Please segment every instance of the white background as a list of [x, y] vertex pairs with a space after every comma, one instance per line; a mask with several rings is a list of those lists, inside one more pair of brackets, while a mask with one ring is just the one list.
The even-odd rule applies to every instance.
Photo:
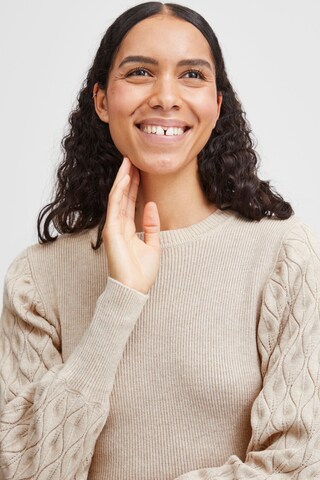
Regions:
[[[60, 142], [67, 125], [67, 118], [103, 35], [107, 28], [122, 11], [136, 4], [128, 1], [84, 0], [1, 0], [0, 40], [1, 48], [1, 173], [0, 184], [1, 232], [0, 289], [7, 268], [15, 256], [27, 246], [37, 241], [36, 220], [39, 210], [49, 201], [56, 165], [61, 157]], [[260, 178], [270, 181], [280, 194], [291, 203], [297, 215], [312, 227], [316, 233], [320, 233], [319, 152], [320, 114], [320, 70], [319, 65], [320, 29], [320, 0], [184, 0], [183, 4], [195, 9], [207, 19], [217, 35], [223, 51], [229, 78], [243, 105], [257, 141], [257, 150], [261, 158]]]

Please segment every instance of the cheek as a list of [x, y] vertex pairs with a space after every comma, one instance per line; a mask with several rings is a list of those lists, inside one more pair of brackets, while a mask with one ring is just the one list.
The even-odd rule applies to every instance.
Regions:
[[119, 84], [109, 88], [108, 93], [108, 106], [109, 128], [112, 139], [115, 145], [122, 155], [127, 155], [126, 148], [128, 141], [129, 127], [131, 127], [130, 122], [130, 117], [134, 109], [133, 99], [134, 97], [132, 90], [124, 87]]
[[211, 106], [207, 109], [206, 114], [208, 119], [208, 123], [211, 131], [212, 130], [213, 130], [217, 122], [218, 116], [218, 107], [216, 103], [214, 101]]
[[215, 96], [215, 92], [199, 92], [199, 95], [194, 96], [193, 101], [193, 107], [199, 119], [202, 123], [205, 128], [209, 126], [213, 127], [215, 125], [218, 111], [218, 107], [217, 100]]
[[134, 110], [137, 104], [137, 92], [133, 90], [133, 88], [128, 85], [123, 85], [119, 84], [110, 88], [108, 91], [108, 108], [110, 119], [110, 124], [112, 121], [116, 122], [121, 119], [129, 116]]

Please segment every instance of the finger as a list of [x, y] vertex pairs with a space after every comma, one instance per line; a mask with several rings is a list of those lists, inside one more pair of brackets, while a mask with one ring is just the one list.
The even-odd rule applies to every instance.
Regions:
[[130, 169], [132, 164], [128, 157], [124, 157], [114, 180], [113, 185], [109, 193], [109, 195], [112, 194], [114, 190], [117, 185], [122, 179], [125, 175], [126, 174], [130, 172]]
[[114, 224], [118, 224], [120, 230], [121, 225], [119, 221], [121, 217], [121, 204], [123, 196], [124, 190], [129, 182], [130, 182], [130, 178], [129, 174], [125, 174], [119, 181], [116, 185], [112, 194], [113, 195], [109, 195], [108, 205], [107, 212], [106, 223], [114, 225]]
[[135, 216], [136, 201], [139, 187], [140, 180], [140, 177], [139, 170], [135, 167], [133, 165], [132, 177], [128, 194], [127, 203], [127, 209], [126, 213], [127, 217], [133, 220], [134, 222]]
[[157, 206], [155, 202], [148, 202], [145, 206], [143, 214], [143, 221], [144, 241], [147, 245], [151, 246], [156, 249], [160, 249], [160, 220], [158, 211]]
[[[126, 175], [130, 172], [131, 165], [132, 165], [128, 158], [124, 157], [121, 165], [114, 180], [113, 185], [109, 193], [108, 200], [108, 204], [107, 219], [110, 220], [112, 219], [112, 222], [119, 220], [122, 206], [123, 196], [123, 191], [129, 181], [130, 183], [130, 178], [125, 180]], [[117, 193], [115, 199], [113, 199], [116, 191]]]
[[132, 163], [129, 171], [129, 175], [130, 179], [129, 181], [123, 189], [123, 195], [121, 200], [120, 211], [121, 216], [122, 220], [125, 220], [127, 209], [128, 199], [129, 191], [131, 186], [132, 180], [133, 166]]
[[130, 169], [130, 165], [129, 160], [127, 157], [124, 157], [122, 162], [115, 177], [112, 187], [109, 193], [109, 195], [112, 194], [115, 188], [119, 182], [125, 175], [125, 174], [129, 173]]

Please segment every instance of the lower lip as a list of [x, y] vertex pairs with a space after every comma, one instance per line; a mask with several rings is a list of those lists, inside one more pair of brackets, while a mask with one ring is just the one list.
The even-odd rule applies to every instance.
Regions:
[[153, 144], [169, 144], [176, 143], [180, 142], [186, 138], [191, 130], [191, 127], [187, 130], [181, 135], [174, 135], [168, 136], [164, 135], [150, 134], [143, 131], [138, 127], [136, 127], [142, 138], [149, 142]]

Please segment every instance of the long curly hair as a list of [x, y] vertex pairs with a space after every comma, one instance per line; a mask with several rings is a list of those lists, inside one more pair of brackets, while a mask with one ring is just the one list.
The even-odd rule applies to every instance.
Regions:
[[157, 14], [165, 13], [189, 22], [199, 29], [210, 45], [215, 65], [217, 90], [223, 97], [220, 116], [207, 143], [198, 156], [198, 171], [201, 187], [207, 199], [221, 209], [231, 208], [249, 219], [258, 220], [264, 217], [288, 218], [294, 213], [291, 205], [272, 189], [269, 181], [260, 180], [257, 175], [258, 164], [260, 160], [254, 148], [250, 126], [237, 95], [233, 89], [227, 76], [223, 57], [217, 37], [208, 23], [201, 15], [187, 7], [171, 3], [148, 2], [133, 7], [121, 14], [108, 29], [102, 39], [92, 65], [78, 95], [76, 108], [72, 111], [68, 119], [69, 130], [62, 140], [61, 145], [64, 152], [63, 160], [58, 167], [53, 200], [40, 211], [37, 224], [39, 243], [53, 242], [58, 236], [50, 231], [53, 226], [58, 233], [75, 233], [98, 226], [96, 243], [93, 248], [98, 249], [102, 242], [102, 232], [106, 217], [108, 195], [123, 158], [113, 142], [110, 133], [108, 124], [100, 120], [95, 110], [92, 96], [95, 83], [102, 89], [106, 88], [110, 68], [123, 38], [132, 27], [142, 20]]

